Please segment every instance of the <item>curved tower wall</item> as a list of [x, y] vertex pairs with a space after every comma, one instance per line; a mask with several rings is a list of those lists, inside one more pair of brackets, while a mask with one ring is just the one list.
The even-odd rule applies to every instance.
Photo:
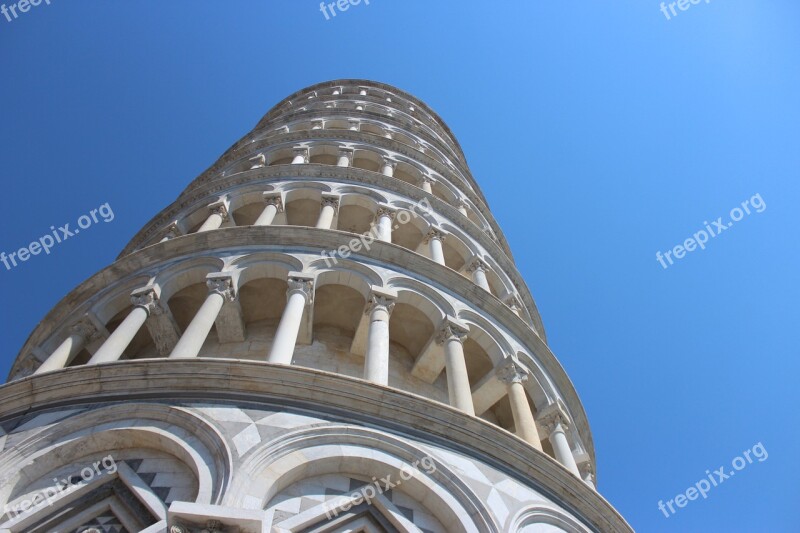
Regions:
[[[130, 241], [115, 263], [78, 286], [53, 309], [31, 335], [16, 360], [8, 384], [0, 388], [0, 503], [7, 505], [0, 530], [96, 529], [102, 531], [216, 528], [221, 531], [335, 531], [363, 527], [368, 531], [629, 531], [628, 525], [596, 491], [594, 450], [585, 412], [565, 372], [549, 349], [537, 309], [456, 140], [444, 122], [421, 101], [391, 86], [363, 80], [339, 80], [305, 88], [281, 102]], [[88, 469], [95, 475], [74, 484], [52, 483]], [[25, 503], [55, 491], [43, 504]]]

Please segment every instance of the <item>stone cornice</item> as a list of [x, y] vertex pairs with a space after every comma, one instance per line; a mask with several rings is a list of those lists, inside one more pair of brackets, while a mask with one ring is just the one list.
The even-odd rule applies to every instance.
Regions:
[[25, 378], [0, 387], [0, 420], [5, 421], [18, 416], [43, 410], [109, 402], [151, 401], [183, 399], [187, 401], [225, 401], [275, 406], [292, 409], [310, 409], [347, 422], [378, 426], [474, 457], [510, 476], [534, 487], [573, 511], [595, 531], [633, 532], [631, 528], [607, 500], [548, 456], [511, 434], [479, 418], [469, 416], [452, 407], [409, 393], [376, 385], [366, 381], [307, 368], [238, 360], [210, 359], [179, 360], [151, 359], [118, 362], [94, 366], [83, 366]]
[[183, 194], [172, 204], [160, 212], [135, 235], [117, 258], [122, 257], [132, 252], [174, 220], [183, 209], [193, 207], [198, 208], [198, 202], [210, 200], [209, 196], [239, 185], [250, 184], [262, 180], [316, 178], [351, 182], [374, 186], [405, 196], [417, 202], [427, 199], [435, 211], [444, 216], [454, 225], [460, 228], [488, 251], [509, 277], [519, 292], [532, 317], [537, 330], [545, 337], [544, 328], [534, 301], [527, 286], [517, 270], [502, 233], [497, 233], [503, 248], [486, 235], [484, 231], [467, 219], [455, 208], [437, 197], [429, 195], [419, 188], [398, 179], [385, 176], [379, 173], [351, 167], [346, 168], [329, 165], [304, 164], [306, 165], [279, 165], [248, 170], [209, 182], [203, 186]]
[[[345, 246], [352, 240], [353, 234], [340, 231], [301, 227], [255, 227], [249, 226], [223, 229], [187, 235], [147, 247], [122, 258], [82, 283], [55, 305], [29, 337], [15, 362], [9, 375], [13, 377], [30, 363], [34, 349], [42, 344], [56, 327], [83, 309], [100, 291], [130, 275], [150, 269], [155, 265], [172, 261], [181, 257], [217, 251], [253, 250], [260, 248], [274, 248], [285, 253], [330, 250]], [[384, 263], [401, 272], [409, 272], [445, 292], [453, 294], [494, 318], [537, 358], [570, 409], [576, 428], [590, 456], [594, 462], [594, 448], [587, 417], [573, 384], [560, 364], [545, 342], [532, 328], [496, 297], [477, 286], [460, 274], [425, 257], [394, 244], [376, 241], [372, 245], [368, 255], [359, 252], [351, 255], [366, 263]]]

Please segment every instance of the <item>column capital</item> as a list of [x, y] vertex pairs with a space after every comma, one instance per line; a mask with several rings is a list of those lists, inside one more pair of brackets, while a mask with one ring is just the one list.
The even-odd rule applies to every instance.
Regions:
[[307, 147], [297, 146], [293, 148], [293, 154], [296, 157], [301, 155], [304, 159], [304, 163], [309, 163], [309, 148]]
[[395, 218], [398, 210], [391, 206], [384, 204], [380, 204], [377, 209], [376, 214], [376, 220], [383, 216], [387, 216], [393, 219]]
[[228, 272], [221, 272], [208, 274], [206, 278], [206, 283], [210, 294], [215, 293], [221, 295], [227, 303], [235, 301], [238, 295], [236, 289], [236, 280], [233, 274]]
[[322, 199], [321, 201], [322, 207], [330, 206], [334, 208], [334, 210], [338, 210], [340, 201], [340, 196], [332, 194], [322, 194]]
[[348, 122], [350, 126], [349, 130], [355, 131], [359, 131], [360, 129], [361, 121], [356, 119], [349, 119]]
[[283, 212], [283, 200], [281, 192], [267, 191], [263, 193], [263, 198], [266, 205], [273, 205], [277, 208], [277, 212], [279, 213]]
[[496, 371], [496, 377], [502, 382], [508, 385], [515, 383], [523, 383], [529, 379], [530, 372], [516, 361], [512, 359], [507, 359]]
[[588, 482], [593, 482], [596, 474], [594, 466], [591, 461], [585, 461], [578, 464], [579, 471], [583, 479]]
[[436, 239], [440, 241], [440, 242], [444, 242], [447, 236], [445, 232], [439, 228], [432, 226], [429, 230], [425, 237], [425, 244], [429, 243], [432, 239]]
[[229, 216], [228, 206], [226, 204], [223, 200], [219, 200], [208, 205], [211, 214], [215, 214], [221, 217], [223, 222], [226, 222], [228, 220]]
[[570, 428], [571, 421], [562, 402], [559, 400], [544, 408], [539, 415], [538, 420], [539, 424], [546, 430], [549, 435], [560, 429], [565, 432]]
[[259, 168], [266, 166], [266, 158], [263, 152], [249, 158], [248, 161], [252, 163], [251, 170]]
[[481, 270], [485, 272], [489, 270], [488, 266], [481, 258], [477, 256], [473, 256], [467, 263], [466, 271], [469, 273], [473, 273], [477, 270]]
[[398, 164], [398, 161], [395, 160], [388, 156], [383, 156], [381, 160], [382, 167], [383, 166], [389, 166], [393, 169], [397, 169], [396, 168]]
[[307, 305], [313, 304], [314, 288], [314, 277], [307, 274], [296, 272], [290, 272], [288, 278], [287, 298], [296, 293], [303, 294]]
[[326, 121], [319, 119], [314, 119], [316, 120], [312, 120], [312, 130], [323, 129], [324, 129], [324, 122]]
[[515, 294], [507, 294], [503, 300], [503, 303], [510, 308], [516, 313], [522, 310], [522, 305], [518, 298]]
[[160, 299], [161, 289], [159, 285], [153, 284], [134, 290], [131, 294], [131, 301], [134, 307], [140, 307], [147, 311], [148, 315], [161, 315], [165, 310], [162, 308]]
[[428, 183], [432, 185], [437, 183], [437, 180], [431, 176], [426, 175], [424, 176], [423, 176], [422, 180], [424, 183]]
[[181, 232], [179, 227], [177, 221], [173, 221], [166, 229], [164, 234], [164, 238], [172, 239], [181, 236]]
[[455, 340], [461, 343], [465, 340], [469, 332], [469, 327], [452, 317], [447, 317], [442, 323], [436, 337], [436, 342], [439, 344], [443, 344], [448, 341]]
[[92, 341], [97, 339], [102, 336], [100, 332], [88, 316], [85, 316], [68, 328], [71, 333], [79, 335], [84, 338], [87, 344]]
[[365, 310], [365, 314], [369, 314], [376, 308], [384, 308], [389, 315], [393, 310], [398, 296], [396, 291], [390, 290], [384, 288], [373, 286], [370, 293]]

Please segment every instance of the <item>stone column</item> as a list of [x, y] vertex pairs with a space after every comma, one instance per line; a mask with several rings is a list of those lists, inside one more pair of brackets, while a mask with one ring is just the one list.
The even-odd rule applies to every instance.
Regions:
[[83, 319], [69, 328], [69, 335], [52, 353], [39, 367], [33, 374], [38, 374], [46, 372], [65, 368], [72, 360], [90, 341], [99, 337], [99, 333], [95, 327], [87, 317]]
[[281, 194], [277, 192], [264, 192], [263, 197], [266, 204], [265, 208], [254, 223], [255, 226], [268, 226], [272, 224], [276, 215], [283, 211], [283, 206]]
[[466, 338], [468, 331], [466, 326], [448, 318], [443, 325], [435, 341], [443, 346], [447, 379], [449, 401], [450, 405], [459, 409], [470, 415], [475, 415], [470, 384], [467, 371], [463, 347], [463, 342]]
[[334, 195], [328, 195], [322, 194], [322, 207], [316, 227], [322, 229], [331, 229], [332, 227], [333, 219], [339, 206], [339, 197]]
[[341, 148], [339, 151], [337, 166], [340, 167], [351, 167], [354, 154], [353, 149], [345, 148]]
[[553, 448], [556, 460], [576, 476], [581, 477], [566, 434], [570, 421], [565, 411], [559, 403], [555, 403], [550, 405], [544, 409], [539, 418], [540, 423], [546, 430], [549, 436], [548, 438]]
[[497, 372], [498, 379], [506, 385], [517, 435], [538, 450], [542, 451], [541, 441], [536, 424], [523, 384], [528, 379], [529, 373], [514, 361], [510, 361]]
[[313, 303], [313, 279], [308, 276], [296, 273], [289, 276], [287, 295], [287, 303], [277, 329], [275, 337], [268, 356], [268, 362], [289, 365], [291, 363], [305, 308]]
[[382, 161], [381, 171], [383, 175], [389, 177], [393, 177], [396, 168], [398, 163], [388, 158], [384, 157]]
[[196, 233], [200, 233], [217, 229], [221, 227], [224, 222], [228, 220], [229, 217], [227, 205], [222, 201], [218, 201], [209, 205], [208, 207], [211, 212], [206, 220]]
[[379, 205], [376, 215], [377, 223], [377, 237], [379, 241], [391, 243], [392, 241], [392, 236], [393, 222], [396, 216], [396, 210], [387, 205]]
[[181, 235], [180, 230], [178, 227], [177, 221], [173, 221], [167, 229], [164, 237], [159, 242], [165, 242]]
[[483, 260], [476, 256], [472, 258], [470, 262], [468, 263], [466, 271], [471, 274], [474, 283], [485, 290], [491, 293], [491, 289], [486, 274], [488, 267]]
[[225, 303], [234, 301], [236, 296], [234, 282], [229, 274], [220, 273], [208, 275], [206, 283], [209, 289], [209, 294], [201, 307], [198, 311], [170, 354], [169, 358], [193, 358], [197, 357], [211, 330], [222, 308]]
[[389, 365], [389, 318], [395, 304], [396, 295], [386, 292], [373, 289], [372, 293], [368, 302], [366, 312], [370, 317], [364, 375], [364, 379], [382, 385], [388, 385]]
[[309, 152], [308, 148], [294, 148], [294, 158], [291, 164], [304, 164], [309, 162]]
[[134, 308], [123, 321], [106, 340], [92, 357], [87, 364], [92, 365], [109, 362], [117, 361], [144, 324], [149, 316], [158, 312], [160, 289], [156, 284], [138, 289], [132, 292], [131, 299]]
[[443, 243], [445, 236], [443, 232], [437, 228], [431, 228], [426, 237], [426, 242], [429, 246], [430, 255], [431, 259], [440, 264], [445, 265], [445, 261], [443, 249]]
[[422, 188], [426, 193], [431, 194], [432, 194], [432, 185], [435, 181], [428, 177], [424, 177], [423, 179]]
[[312, 130], [320, 130], [324, 129], [324, 121], [322, 120], [313, 120], [312, 123]]
[[349, 125], [349, 130], [352, 131], [359, 131], [360, 129], [360, 122], [361, 121], [352, 119], [348, 121], [350, 126]]

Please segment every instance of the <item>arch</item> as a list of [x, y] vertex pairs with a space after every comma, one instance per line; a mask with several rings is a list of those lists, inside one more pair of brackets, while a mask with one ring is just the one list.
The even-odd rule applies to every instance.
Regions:
[[522, 533], [587, 533], [591, 530], [585, 526], [568, 514], [558, 509], [539, 505], [524, 508], [515, 514], [508, 522], [510, 527], [507, 531], [516, 531]]

